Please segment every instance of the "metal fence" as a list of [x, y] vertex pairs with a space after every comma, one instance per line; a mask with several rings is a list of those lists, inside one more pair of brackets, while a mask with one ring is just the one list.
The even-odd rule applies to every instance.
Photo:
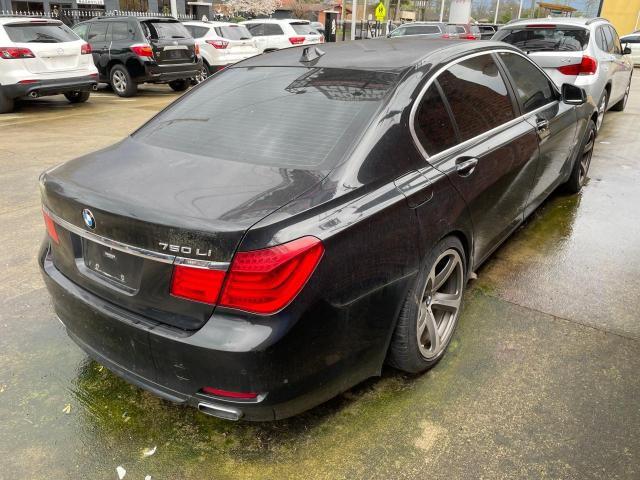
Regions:
[[[111, 11], [107, 11], [100, 9], [62, 9], [49, 12], [35, 11], [22, 11], [4, 10], [0, 11], [0, 16], [14, 16], [21, 17], [44, 18], [58, 19], [67, 25], [70, 26], [83, 21], [98, 17], [107, 16], [132, 16], [141, 17], [150, 16], [176, 18], [170, 14], [154, 12], [128, 11], [121, 11], [117, 10]], [[178, 14], [177, 20], [192, 20], [196, 19], [195, 15], [187, 14]]]

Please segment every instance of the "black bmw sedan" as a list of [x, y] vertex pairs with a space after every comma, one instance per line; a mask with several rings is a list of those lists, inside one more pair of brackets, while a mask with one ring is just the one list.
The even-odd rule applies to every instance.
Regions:
[[559, 186], [576, 193], [585, 182], [594, 145], [596, 108], [582, 90], [569, 84], [558, 90], [547, 75], [518, 50], [503, 43], [397, 38], [286, 50], [249, 59], [212, 77], [179, 99], [122, 142], [43, 173], [40, 182], [47, 235], [38, 259], [56, 311], [71, 338], [95, 359], [129, 381], [164, 398], [227, 419], [272, 420], [293, 415], [322, 402], [369, 377], [379, 375], [385, 362], [407, 372], [422, 372], [438, 362], [450, 342], [462, 308], [463, 290], [470, 274]]

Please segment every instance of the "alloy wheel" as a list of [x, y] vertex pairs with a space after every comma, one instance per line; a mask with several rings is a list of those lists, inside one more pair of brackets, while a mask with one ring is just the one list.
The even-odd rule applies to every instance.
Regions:
[[586, 179], [592, 156], [595, 139], [595, 133], [592, 128], [589, 131], [589, 136], [581, 155], [580, 163], [579, 180], [579, 184], [583, 185]]
[[451, 248], [442, 253], [435, 262], [429, 274], [421, 302], [417, 324], [417, 338], [420, 352], [425, 359], [430, 360], [439, 356], [447, 346], [455, 326], [461, 308], [464, 280], [463, 263], [459, 253]]
[[119, 92], [124, 92], [127, 87], [127, 81], [126, 77], [122, 71], [116, 70], [112, 75], [112, 85], [115, 90]]
[[207, 79], [209, 75], [209, 71], [207, 66], [203, 65], [202, 69], [200, 71], [195, 77], [195, 83], [198, 84], [202, 82]]
[[602, 125], [606, 108], [607, 102], [607, 96], [606, 92], [602, 95], [602, 99], [599, 106], [598, 107], [598, 114], [596, 122], [596, 130], [599, 131]]

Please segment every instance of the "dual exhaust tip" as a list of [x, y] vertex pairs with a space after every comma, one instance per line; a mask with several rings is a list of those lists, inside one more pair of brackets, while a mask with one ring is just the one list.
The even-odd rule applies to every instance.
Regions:
[[231, 407], [223, 406], [211, 403], [199, 402], [198, 405], [198, 410], [208, 415], [228, 420], [237, 421], [243, 416], [243, 412], [241, 410]]
[[[34, 90], [30, 92], [29, 92], [28, 96], [32, 98], [39, 98], [40, 96], [40, 94], [38, 90]], [[93, 84], [91, 88], [93, 92], [98, 90], [98, 86], [97, 84]]]

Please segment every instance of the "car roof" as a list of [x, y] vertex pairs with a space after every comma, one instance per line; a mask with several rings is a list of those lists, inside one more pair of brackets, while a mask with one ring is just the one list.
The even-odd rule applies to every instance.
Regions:
[[301, 19], [291, 19], [293, 18], [286, 19], [260, 18], [256, 18], [258, 19], [253, 19], [241, 22], [242, 23], [299, 23], [311, 23], [307, 20]]
[[506, 27], [509, 28], [514, 26], [543, 24], [546, 25], [554, 24], [561, 25], [566, 25], [587, 26], [593, 23], [600, 22], [608, 23], [607, 19], [599, 18], [573, 17], [554, 17], [550, 18], [523, 19], [512, 21], [502, 27], [502, 28]]
[[211, 27], [220, 27], [233, 25], [238, 27], [238, 24], [231, 22], [209, 21], [184, 21], [183, 24], [188, 25], [194, 26]]
[[[514, 47], [505, 43], [492, 41], [472, 42], [467, 40], [447, 39], [426, 39], [413, 36], [398, 37], [333, 43], [329, 43], [316, 47], [325, 53], [312, 66], [317, 67], [370, 70], [375, 71], [402, 71], [408, 68], [423, 64], [438, 52], [443, 56], [454, 56], [470, 52], [499, 48], [520, 51]], [[241, 67], [266, 66], [286, 66], [293, 67], [305, 66], [300, 60], [304, 47], [293, 47], [250, 58], [237, 65]]]
[[0, 24], [2, 25], [12, 23], [42, 23], [61, 24], [62, 22], [57, 19], [38, 17], [9, 16], [5, 17], [0, 15]]

